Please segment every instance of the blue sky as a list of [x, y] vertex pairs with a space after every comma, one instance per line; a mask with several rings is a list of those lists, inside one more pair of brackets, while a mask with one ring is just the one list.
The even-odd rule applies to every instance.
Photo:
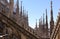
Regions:
[[[41, 15], [43, 17], [43, 13], [46, 14], [45, 9], [47, 9], [48, 12], [47, 13], [48, 14], [48, 21], [50, 23], [50, 2], [51, 0], [19, 0], [19, 3], [22, 1], [23, 1], [23, 5], [26, 11], [27, 10], [28, 11], [28, 15], [29, 15], [29, 24], [32, 28], [35, 28], [36, 20], [37, 19], [37, 24], [40, 18], [41, 18]], [[54, 20], [56, 22], [56, 19], [57, 19], [58, 14], [60, 6], [59, 4], [60, 4], [60, 0], [52, 0], [53, 1], [53, 16], [54, 16]], [[16, 1], [16, 0], [15, 0]], [[16, 3], [16, 2], [15, 3]], [[45, 15], [44, 16], [45, 16]]]

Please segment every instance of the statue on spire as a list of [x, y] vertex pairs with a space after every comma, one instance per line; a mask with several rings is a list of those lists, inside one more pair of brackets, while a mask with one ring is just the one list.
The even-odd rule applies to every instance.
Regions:
[[47, 8], [46, 10], [46, 36], [48, 36], [48, 23], [47, 12]]
[[52, 32], [52, 31], [54, 27], [54, 25], [53, 14], [52, 4], [52, 0], [51, 3], [51, 15], [50, 26], [50, 36]]
[[21, 3], [21, 7], [20, 16], [22, 16], [22, 0]]
[[37, 32], [37, 18], [36, 20], [36, 27], [35, 28]]
[[11, 18], [13, 14], [14, 2], [14, 0], [8, 0], [10, 1], [9, 4], [9, 10], [10, 8], [8, 16], [9, 17]]
[[43, 14], [43, 30], [44, 28], [44, 12]]
[[19, 0], [17, 0], [17, 4], [16, 2], [17, 6], [16, 11], [16, 17], [18, 23], [19, 17]]

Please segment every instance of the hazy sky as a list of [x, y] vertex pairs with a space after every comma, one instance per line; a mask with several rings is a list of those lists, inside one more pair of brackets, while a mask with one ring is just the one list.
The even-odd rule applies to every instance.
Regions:
[[[48, 12], [47, 13], [48, 14], [48, 21], [50, 23], [50, 2], [51, 2], [51, 0], [19, 0], [19, 3], [22, 1], [23, 1], [23, 5], [25, 9], [26, 10], [28, 11], [28, 15], [29, 15], [29, 24], [32, 28], [35, 28], [36, 20], [37, 19], [37, 24], [40, 18], [41, 18], [41, 15], [43, 17], [43, 12], [45, 15], [44, 16], [46, 15], [46, 11], [45, 10], [47, 9]], [[52, 0], [53, 1], [53, 16], [54, 16], [54, 21], [56, 21], [58, 15], [59, 9], [60, 8], [60, 5], [59, 4], [60, 4], [60, 0]], [[16, 0], [15, 0], [16, 1]], [[16, 3], [16, 2], [15, 3]]]

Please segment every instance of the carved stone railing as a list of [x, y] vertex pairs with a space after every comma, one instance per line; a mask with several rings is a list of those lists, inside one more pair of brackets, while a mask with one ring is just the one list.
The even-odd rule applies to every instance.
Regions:
[[0, 13], [0, 18], [2, 19], [2, 23], [3, 22], [8, 25], [8, 24], [15, 28], [24, 34], [30, 37], [33, 37], [37, 39], [40, 38], [26, 30], [15, 22], [8, 17], [6, 16], [1, 12]]

